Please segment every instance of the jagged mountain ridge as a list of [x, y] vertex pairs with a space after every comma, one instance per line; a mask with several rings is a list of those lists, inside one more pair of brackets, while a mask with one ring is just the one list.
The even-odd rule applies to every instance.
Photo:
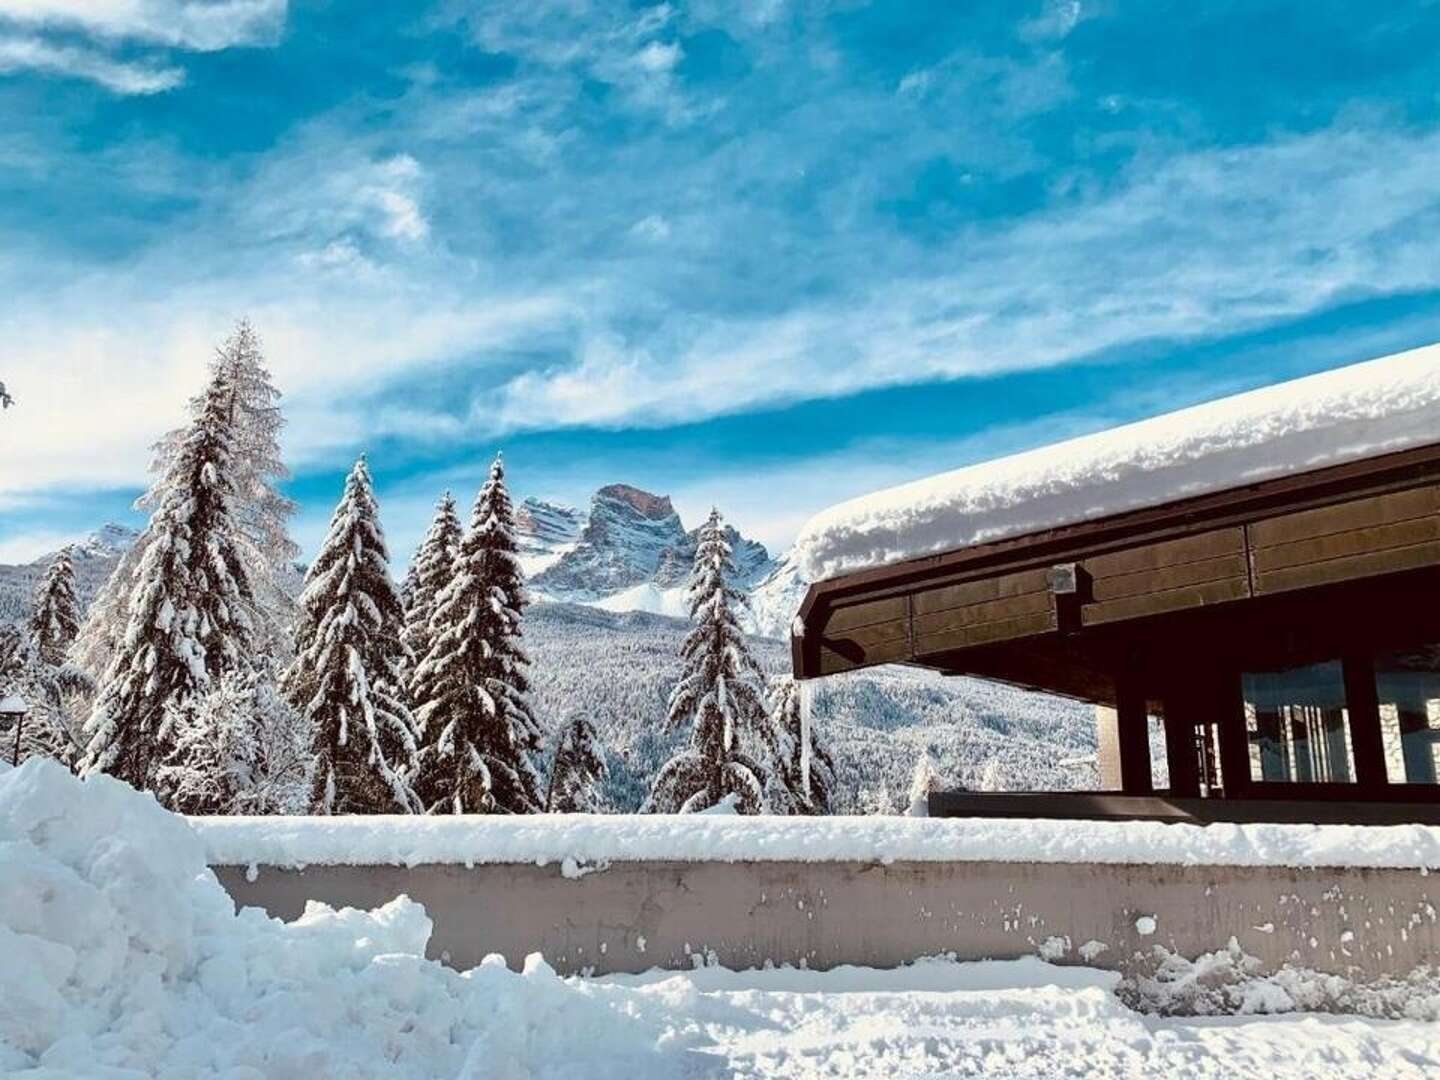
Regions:
[[[699, 527], [687, 530], [668, 496], [657, 495], [626, 484], [611, 484], [597, 490], [587, 512], [527, 498], [516, 511], [522, 564], [537, 599], [594, 605], [610, 611], [642, 611], [677, 616], [685, 613], [685, 589], [698, 541]], [[773, 559], [764, 545], [726, 526], [736, 569], [731, 585], [749, 597], [752, 611], [741, 614], [747, 629], [768, 636], [783, 636], [804, 592], [791, 558]]]

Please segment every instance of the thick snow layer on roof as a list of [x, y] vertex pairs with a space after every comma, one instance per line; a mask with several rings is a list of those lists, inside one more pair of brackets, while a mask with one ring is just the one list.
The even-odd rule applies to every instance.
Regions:
[[224, 817], [190, 819], [211, 865], [300, 867], [305, 865], [560, 864], [567, 869], [620, 861], [800, 861], [804, 862], [983, 861], [1070, 863], [1440, 868], [1440, 827], [1264, 824], [1198, 826], [1147, 822], [1089, 822], [1045, 820], [937, 819], [890, 817], [748, 817], [728, 815], [543, 815], [512, 817]]
[[846, 502], [816, 515], [803, 529], [796, 547], [803, 573], [812, 582], [875, 566], [1097, 518], [1440, 441], [1440, 344], [1268, 387], [1103, 432], [945, 473]]

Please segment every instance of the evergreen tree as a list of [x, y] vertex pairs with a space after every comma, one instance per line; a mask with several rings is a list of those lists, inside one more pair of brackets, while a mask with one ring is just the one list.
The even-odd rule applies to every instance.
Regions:
[[66, 662], [67, 654], [78, 633], [80, 618], [79, 608], [74, 591], [74, 573], [70, 548], [66, 547], [59, 552], [51, 563], [37, 592], [34, 609], [29, 624], [29, 631], [33, 646], [41, 662], [53, 667], [60, 667]]
[[[836, 782], [834, 760], [814, 729], [803, 703], [801, 686], [792, 676], [782, 675], [771, 680], [770, 720], [781, 749], [778, 777], [785, 799], [792, 813], [817, 815], [832, 813], [832, 800]], [[781, 800], [772, 798], [772, 805]]]
[[168, 704], [176, 745], [171, 759], [160, 769], [159, 786], [170, 793], [175, 810], [191, 814], [265, 814], [305, 812], [309, 793], [309, 737], [298, 713], [284, 700], [266, 672], [227, 676], [208, 692], [183, 704]]
[[140, 788], [152, 787], [157, 769], [174, 750], [165, 708], [205, 692], [220, 676], [250, 667], [254, 637], [250, 618], [253, 596], [237, 538], [238, 528], [233, 516], [231, 389], [225, 369], [214, 371], [194, 419], [174, 455], [149, 525], [137, 543], [140, 552], [126, 609], [127, 620], [86, 725], [87, 746], [81, 770], [109, 772]]
[[368, 467], [363, 456], [350, 472], [321, 550], [307, 572], [296, 629], [296, 656], [281, 683], [288, 700], [312, 724], [313, 773], [308, 808], [311, 814], [409, 812], [417, 808], [409, 780], [414, 767], [416, 748], [413, 720], [404, 695], [403, 611], [388, 569], [388, 555]]
[[540, 747], [541, 731], [529, 706], [528, 660], [520, 644], [522, 612], [526, 599], [518, 560], [513, 508], [504, 479], [503, 460], [497, 455], [474, 506], [470, 527], [459, 546], [447, 584], [437, 593], [431, 626], [432, 644], [424, 660], [418, 665], [413, 686], [423, 730], [420, 795], [428, 811], [438, 813], [534, 813], [542, 809], [539, 782], [531, 757]]
[[546, 802], [546, 811], [553, 813], [597, 813], [600, 808], [599, 784], [609, 773], [594, 725], [583, 716], [577, 716], [567, 723], [562, 730], [551, 770], [549, 793]]
[[740, 813], [764, 813], [768, 808], [766, 792], [772, 774], [752, 752], [757, 750], [774, 755], [777, 737], [766, 716], [759, 669], [751, 657], [734, 613], [741, 597], [726, 581], [733, 569], [731, 555], [718, 512], [713, 510], [699, 536], [689, 590], [689, 603], [693, 626], [681, 648], [686, 668], [669, 701], [668, 727], [671, 731], [688, 724], [691, 731], [688, 747], [670, 759], [658, 773], [642, 812], [696, 812], [716, 805], [728, 795], [734, 795]]
[[[279, 405], [280, 395], [266, 366], [258, 336], [247, 320], [241, 320], [210, 362], [210, 381], [223, 380], [226, 392], [222, 406], [231, 434], [229, 479], [232, 487], [231, 507], [236, 543], [251, 586], [252, 597], [246, 601], [254, 630], [254, 646], [260, 651], [286, 661], [291, 651], [289, 632], [295, 613], [287, 585], [298, 550], [288, 535], [288, 521], [295, 508], [276, 488], [289, 475], [280, 458], [279, 438], [284, 422]], [[104, 675], [127, 629], [130, 599], [143, 550], [138, 543], [127, 552], [89, 607], [72, 659], [96, 679]], [[136, 503], [136, 508], [154, 513], [165, 499], [174, 462], [183, 451], [189, 433], [207, 405], [208, 390], [190, 401], [191, 425], [171, 431], [155, 444], [151, 470], [156, 482]]]
[[436, 613], [436, 600], [440, 592], [450, 580], [463, 535], [454, 500], [447, 491], [438, 503], [432, 523], [411, 564], [405, 621], [404, 640], [411, 655], [418, 661], [427, 657], [433, 644], [432, 624]]

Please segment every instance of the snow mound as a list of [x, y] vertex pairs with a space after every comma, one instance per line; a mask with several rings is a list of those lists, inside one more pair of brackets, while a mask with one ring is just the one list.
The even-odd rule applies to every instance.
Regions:
[[1264, 388], [1005, 458], [956, 470], [842, 503], [816, 516], [803, 528], [795, 548], [801, 572], [812, 582], [852, 571], [1056, 527], [1436, 442], [1440, 435], [1440, 344]]
[[617, 1012], [598, 988], [562, 981], [536, 956], [518, 976], [497, 957], [464, 975], [423, 958], [431, 924], [423, 909], [403, 896], [370, 913], [311, 904], [300, 919], [286, 925], [250, 908], [239, 914], [205, 864], [203, 845], [183, 820], [164, 811], [153, 799], [103, 775], [81, 782], [52, 761], [37, 759], [0, 776], [0, 1073], [45, 1076], [167, 1075], [257, 1080], [264, 1077], [617, 1077], [695, 1075], [694, 1058], [673, 1041], [659, 1048], [663, 1030]]
[[1132, 1008], [1148, 1013], [1170, 1016], [1254, 1015], [1299, 1012], [1349, 1014], [1381, 1019], [1407, 1019], [1432, 1023], [1440, 1020], [1440, 970], [1421, 966], [1402, 978], [1386, 978], [1357, 982], [1341, 976], [1290, 965], [1265, 975], [1261, 961], [1245, 953], [1233, 936], [1227, 947], [1191, 960], [1157, 945], [1154, 950], [1157, 966], [1153, 976], [1123, 980], [1116, 989], [1121, 999]]

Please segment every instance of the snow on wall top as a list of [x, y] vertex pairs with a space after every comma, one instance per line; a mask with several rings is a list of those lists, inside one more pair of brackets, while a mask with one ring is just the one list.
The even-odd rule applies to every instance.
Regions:
[[377, 815], [344, 817], [217, 817], [188, 819], [206, 847], [208, 864], [229, 866], [558, 864], [571, 877], [588, 865], [634, 861], [799, 862], [1005, 862], [1400, 868], [1440, 868], [1440, 827], [1273, 824], [1213, 824], [1206, 826], [1149, 822], [1090, 822], [1043, 820], [935, 819], [892, 817], [754, 817], [711, 815], [551, 815], [500, 817], [426, 817]]
[[897, 561], [1016, 536], [1440, 441], [1440, 343], [1230, 397], [1117, 428], [931, 477], [842, 503], [815, 516], [804, 527], [795, 547], [804, 573], [812, 582]]

